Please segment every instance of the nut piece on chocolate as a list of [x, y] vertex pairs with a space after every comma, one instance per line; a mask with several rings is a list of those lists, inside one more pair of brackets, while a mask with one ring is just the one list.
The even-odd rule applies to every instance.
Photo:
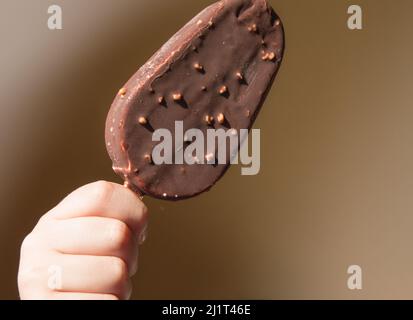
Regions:
[[[150, 155], [157, 142], [152, 141], [152, 133], [158, 129], [168, 129], [173, 135], [175, 128], [175, 121], [183, 121], [185, 131], [192, 128], [198, 128], [206, 135], [207, 129], [250, 129], [257, 116], [270, 89], [282, 61], [284, 49], [284, 34], [281, 20], [265, 0], [221, 0], [202, 11], [169, 40], [149, 61], [144, 64], [122, 88], [117, 95], [108, 114], [106, 125], [106, 146], [113, 163], [113, 168], [125, 181], [125, 185], [139, 194], [169, 200], [179, 200], [192, 197], [210, 189], [224, 174], [230, 165], [228, 158], [228, 164], [178, 165], [155, 165]], [[206, 155], [212, 159], [214, 155]]]

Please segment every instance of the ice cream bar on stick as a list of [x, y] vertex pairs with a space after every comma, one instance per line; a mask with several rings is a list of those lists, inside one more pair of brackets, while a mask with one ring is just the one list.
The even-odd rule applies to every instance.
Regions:
[[[251, 128], [273, 83], [282, 60], [284, 51], [284, 30], [280, 19], [270, 6], [266, 0], [221, 0], [206, 8], [183, 27], [146, 62], [119, 91], [112, 105], [107, 118], [105, 135], [107, 150], [112, 161], [115, 172], [123, 178], [127, 187], [139, 194], [167, 200], [180, 200], [190, 198], [210, 189], [224, 174], [230, 165], [230, 156], [225, 163], [211, 163], [210, 159], [198, 159], [193, 163], [155, 164], [152, 154], [159, 141], [154, 141], [154, 132], [159, 129], [168, 129], [175, 138], [176, 123], [181, 121], [184, 132], [190, 129], [198, 129], [207, 136], [207, 129], [241, 130]], [[184, 138], [184, 147], [192, 143]], [[204, 157], [216, 157], [208, 154]], [[174, 148], [174, 152], [181, 151]]]

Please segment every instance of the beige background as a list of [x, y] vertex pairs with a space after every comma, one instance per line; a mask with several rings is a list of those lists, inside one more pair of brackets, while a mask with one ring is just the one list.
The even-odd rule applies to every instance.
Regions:
[[[212, 191], [192, 200], [176, 203], [145, 199], [151, 211], [149, 237], [142, 249], [139, 273], [134, 280], [135, 286], [134, 298], [258, 298], [270, 299], [311, 298], [413, 298], [413, 129], [412, 86], [413, 78], [411, 13], [413, 2], [409, 0], [366, 0], [360, 1], [332, 0], [272, 0], [272, 4], [283, 20], [286, 28], [287, 52], [278, 79], [255, 126], [262, 130], [262, 169], [259, 176], [240, 177], [240, 167], [234, 167]], [[0, 5], [0, 141], [2, 149], [0, 163], [0, 298], [17, 298], [16, 277], [20, 243], [40, 216], [76, 187], [98, 179], [120, 181], [112, 172], [104, 144], [104, 120], [115, 93], [140, 65], [192, 16], [213, 1], [205, 0], [87, 0], [55, 1], [3, 0]], [[347, 6], [360, 2], [364, 10], [364, 31], [350, 31], [346, 28]], [[63, 5], [64, 31], [48, 31], [47, 26], [47, 7], [54, 3]], [[355, 292], [347, 289], [347, 266], [358, 263], [363, 269], [364, 290]]]

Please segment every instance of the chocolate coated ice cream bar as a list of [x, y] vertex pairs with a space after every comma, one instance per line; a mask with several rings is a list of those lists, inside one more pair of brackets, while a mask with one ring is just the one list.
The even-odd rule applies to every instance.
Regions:
[[174, 133], [176, 121], [182, 121], [184, 130], [196, 128], [205, 133], [209, 129], [250, 129], [253, 124], [270, 89], [282, 61], [284, 49], [284, 33], [281, 20], [265, 0], [222, 0], [206, 8], [188, 23], [154, 54], [119, 91], [108, 114], [106, 125], [106, 146], [113, 163], [113, 168], [124, 180], [126, 185], [140, 195], [147, 195], [168, 200], [179, 200], [195, 196], [211, 188], [223, 175], [230, 164], [229, 160], [224, 164], [155, 164], [152, 158], [152, 151], [158, 142], [153, 141], [153, 133], [158, 129], [167, 129]]

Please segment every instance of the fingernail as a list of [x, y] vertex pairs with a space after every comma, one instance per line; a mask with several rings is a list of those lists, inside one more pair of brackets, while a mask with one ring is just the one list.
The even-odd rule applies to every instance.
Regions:
[[148, 227], [146, 223], [142, 230], [139, 236], [138, 242], [140, 246], [141, 245], [145, 242], [145, 241], [147, 237], [147, 231]]

